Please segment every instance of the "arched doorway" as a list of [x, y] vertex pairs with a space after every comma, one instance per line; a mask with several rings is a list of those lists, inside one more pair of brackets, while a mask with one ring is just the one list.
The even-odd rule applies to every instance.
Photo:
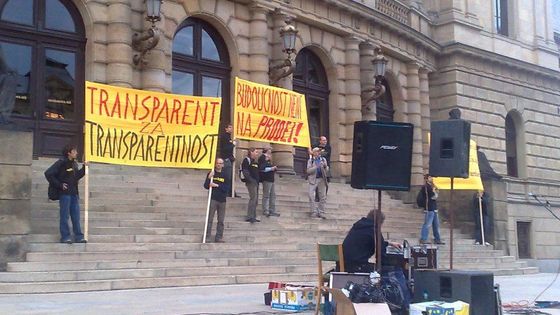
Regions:
[[83, 139], [82, 133], [84, 121], [83, 102], [84, 98], [85, 30], [80, 14], [70, 0], [0, 0], [0, 86], [2, 107], [12, 107], [12, 119], [17, 128], [34, 131], [34, 156], [58, 156], [62, 147], [68, 143], [75, 143], [82, 149]]
[[[296, 59], [296, 67], [293, 77], [293, 91], [306, 95], [306, 101], [309, 127], [312, 145], [318, 145], [320, 135], [329, 138], [329, 115], [328, 110], [329, 92], [326, 72], [319, 58], [309, 48], [304, 48], [298, 52]], [[308, 153], [307, 149], [296, 147], [294, 158], [294, 169], [297, 174], [305, 175], [306, 171], [306, 165], [308, 157]]]
[[208, 22], [192, 17], [184, 21], [179, 27], [174, 37], [172, 50], [173, 54], [172, 61], [173, 65], [172, 78], [172, 92], [178, 94], [201, 96], [222, 97], [222, 104], [220, 126], [220, 130], [223, 130], [225, 124], [231, 120], [230, 97], [230, 76], [231, 70], [227, 48], [223, 39], [215, 29]]

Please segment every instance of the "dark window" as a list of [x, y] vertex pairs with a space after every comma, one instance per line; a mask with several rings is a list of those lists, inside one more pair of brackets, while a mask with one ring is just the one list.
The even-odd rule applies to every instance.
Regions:
[[531, 240], [531, 222], [517, 222], [517, 234], [518, 250], [518, 254], [520, 259], [526, 259], [531, 258], [531, 246], [530, 248]]
[[518, 177], [518, 169], [517, 146], [517, 133], [515, 123], [512, 117], [511, 113], [506, 116], [505, 132], [506, 134], [506, 152], [507, 172], [507, 176]]
[[495, 24], [497, 33], [502, 35], [507, 36], [509, 35], [508, 26], [508, 0], [495, 0]]
[[211, 25], [204, 21], [196, 18], [189, 18], [178, 27], [173, 42], [173, 56], [172, 89], [173, 93], [188, 95], [222, 97], [221, 130], [224, 124], [230, 122], [230, 101], [229, 97], [230, 71], [229, 58], [225, 43], [219, 34]]
[[377, 100], [376, 105], [376, 117], [378, 121], [390, 122], [394, 122], [394, 109], [392, 99], [392, 95], [389, 86], [388, 82], [383, 78], [381, 83], [385, 86], [385, 93]]
[[81, 146], [83, 120], [84, 76], [85, 29], [81, 17], [72, 0], [0, 0], [0, 75], [8, 80], [1, 80], [4, 100], [9, 99], [13, 100], [12, 116], [15, 123], [26, 129], [34, 131], [34, 156], [58, 155], [63, 145], [71, 141]]

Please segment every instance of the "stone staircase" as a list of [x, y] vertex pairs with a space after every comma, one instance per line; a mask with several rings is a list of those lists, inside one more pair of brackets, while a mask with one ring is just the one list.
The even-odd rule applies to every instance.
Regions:
[[[47, 183], [42, 173], [54, 160], [41, 158], [33, 163], [32, 233], [29, 237], [29, 251], [24, 262], [8, 263], [7, 272], [0, 273], [0, 293], [42, 293], [226, 284], [259, 283], [271, 281], [314, 282], [316, 278], [316, 261], [315, 242], [338, 243], [342, 241], [352, 224], [377, 203], [371, 191], [354, 190], [348, 185], [334, 183], [330, 185], [327, 206], [327, 221], [308, 217], [307, 184], [304, 180], [292, 178], [279, 178], [276, 185], [277, 205], [281, 217], [261, 218], [262, 222], [253, 224], [244, 222], [246, 212], [247, 194], [243, 183], [238, 183], [237, 190], [241, 198], [228, 198], [224, 237], [226, 243], [201, 243], [204, 224], [207, 193], [201, 185], [207, 171], [179, 169], [162, 169], [95, 164], [90, 167], [89, 190], [89, 242], [85, 244], [60, 244], [58, 230], [58, 202], [47, 201]], [[475, 246], [471, 237], [455, 231], [454, 269], [488, 270], [500, 275], [534, 273], [538, 271], [491, 247]], [[387, 217], [383, 230], [386, 238], [399, 241], [406, 239], [416, 244], [424, 213], [384, 194], [382, 207]], [[448, 268], [449, 247], [440, 245], [439, 268]], [[449, 232], [444, 226], [441, 233], [445, 239]]]

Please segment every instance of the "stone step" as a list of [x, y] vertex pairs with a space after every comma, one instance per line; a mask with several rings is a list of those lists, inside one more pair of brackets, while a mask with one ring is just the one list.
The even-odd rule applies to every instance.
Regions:
[[223, 276], [219, 275], [215, 276], [168, 277], [154, 278], [130, 279], [97, 280], [85, 281], [36, 282], [18, 283], [0, 283], [0, 292], [9, 294], [20, 293], [41, 293], [98, 291], [103, 290], [138, 289], [145, 288], [176, 287], [188, 286], [209, 285], [243, 284], [256, 283], [263, 283], [275, 281], [286, 282], [313, 282], [316, 278], [316, 274], [281, 273], [279, 274], [267, 274], [257, 275], [249, 274], [241, 275]]
[[231, 276], [247, 274], [261, 275], [266, 274], [283, 274], [292, 273], [311, 274], [316, 271], [316, 266], [310, 265], [283, 265], [279, 266], [240, 266], [214, 267], [210, 268], [206, 267], [183, 267], [147, 268], [117, 269], [107, 269], [91, 271], [90, 270], [68, 271], [28, 272], [18, 272], [0, 273], [0, 283], [10, 282], [13, 283], [38, 282], [73, 281], [103, 280], [114, 279], [130, 279], [149, 278], [172, 277], [209, 276], [216, 275], [227, 276]]

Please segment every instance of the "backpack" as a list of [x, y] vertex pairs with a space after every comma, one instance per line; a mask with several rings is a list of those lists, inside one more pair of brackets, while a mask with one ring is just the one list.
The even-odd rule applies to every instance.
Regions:
[[60, 165], [58, 165], [58, 169], [54, 169], [60, 161], [60, 160], [54, 164], [45, 171], [45, 176], [49, 182], [48, 191], [48, 199], [51, 200], [56, 201], [54, 200], [59, 200], [60, 196], [60, 190], [55, 184], [50, 182], [48, 176], [47, 178], [47, 174], [56, 174], [57, 177], [60, 172]]
[[423, 190], [424, 190], [423, 186], [419, 191], [416, 198], [416, 202], [417, 206], [421, 208], [425, 208], [426, 206], [426, 195]]
[[[243, 163], [240, 164], [239, 175], [240, 181], [245, 183], [246, 181], [245, 174], [244, 176], [243, 169]], [[248, 159], [250, 158], [245, 158]], [[250, 164], [250, 159], [249, 162]]]

